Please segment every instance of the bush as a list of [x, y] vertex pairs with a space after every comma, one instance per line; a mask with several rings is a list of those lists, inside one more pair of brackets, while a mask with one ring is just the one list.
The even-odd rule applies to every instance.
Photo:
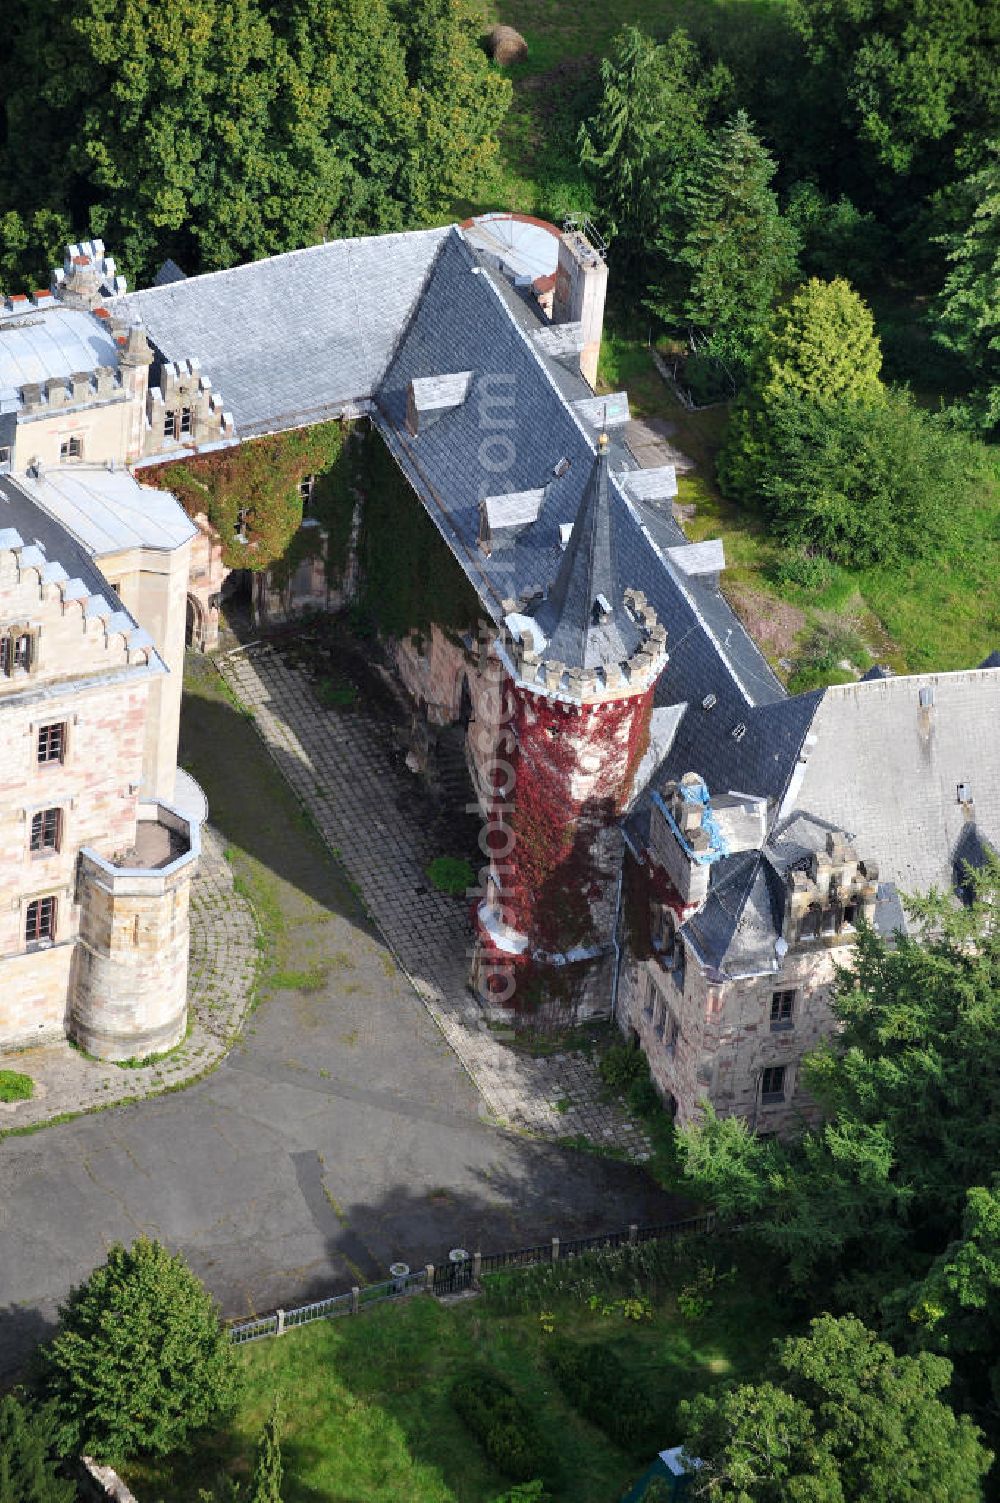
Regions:
[[181, 1257], [172, 1255], [160, 1243], [142, 1238], [129, 1249], [114, 1244], [106, 1260], [62, 1307], [56, 1336], [39, 1354], [40, 1375], [46, 1398], [51, 1399], [57, 1439], [64, 1454], [82, 1450], [100, 1459], [113, 1461], [144, 1453], [162, 1455], [179, 1448], [190, 1432], [204, 1426], [230, 1407], [236, 1395], [238, 1364], [235, 1351], [222, 1328], [212, 1299]]
[[[790, 394], [769, 402], [766, 410], [747, 416], [753, 427], [753, 492], [779, 537], [853, 569], [896, 562], [932, 551], [947, 532], [950, 519], [977, 483], [978, 455], [973, 445], [915, 406], [907, 394], [895, 392], [878, 404], [868, 406], [848, 401], [816, 401]], [[723, 462], [719, 476], [727, 487], [734, 478], [733, 467]]]
[[469, 1368], [453, 1384], [451, 1394], [456, 1411], [479, 1442], [490, 1461], [515, 1482], [529, 1483], [541, 1478], [550, 1483], [554, 1475], [554, 1460], [530, 1407], [493, 1371], [484, 1367]]
[[27, 1100], [32, 1097], [34, 1088], [32, 1078], [25, 1074], [8, 1070], [0, 1070], [0, 1102], [14, 1102]]
[[626, 1368], [613, 1349], [604, 1343], [557, 1342], [549, 1349], [548, 1360], [556, 1380], [566, 1396], [582, 1416], [599, 1428], [624, 1449], [639, 1451], [649, 1446], [656, 1417], [645, 1388]]
[[625, 1099], [629, 1110], [637, 1117], [647, 1117], [663, 1110], [663, 1104], [658, 1091], [647, 1068], [646, 1073], [637, 1077], [628, 1088]]
[[599, 1069], [603, 1081], [608, 1090], [618, 1095], [624, 1095], [633, 1084], [649, 1071], [645, 1057], [638, 1048], [623, 1041], [610, 1046], [600, 1060]]
[[431, 861], [427, 868], [427, 875], [434, 886], [440, 891], [453, 896], [464, 896], [475, 883], [475, 873], [470, 863], [464, 859], [442, 856]]

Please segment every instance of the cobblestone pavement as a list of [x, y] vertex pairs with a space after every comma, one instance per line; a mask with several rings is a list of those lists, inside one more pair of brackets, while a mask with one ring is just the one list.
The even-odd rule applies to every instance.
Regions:
[[503, 1125], [549, 1139], [585, 1137], [595, 1143], [623, 1151], [638, 1162], [648, 1157], [651, 1147], [642, 1129], [620, 1109], [601, 1100], [601, 1081], [595, 1066], [586, 1056], [573, 1051], [532, 1058], [490, 1030], [466, 983], [472, 937], [464, 900], [446, 896], [431, 888], [425, 873], [428, 862], [440, 853], [407, 810], [413, 783], [392, 762], [372, 722], [362, 709], [324, 709], [313, 694], [308, 674], [287, 664], [275, 648], [265, 644], [235, 651], [216, 660], [227, 684], [250, 713], [267, 747], [333, 851], [342, 860], [402, 968], [480, 1092], [490, 1113]]
[[67, 1116], [137, 1100], [182, 1086], [202, 1076], [226, 1054], [239, 1033], [252, 996], [257, 960], [257, 928], [250, 904], [234, 891], [232, 873], [223, 855], [221, 841], [209, 825], [202, 830], [202, 856], [191, 890], [191, 941], [188, 990], [191, 1025], [187, 1040], [157, 1063], [146, 1067], [125, 1067], [91, 1059], [65, 1041], [2, 1055], [3, 1067], [22, 1070], [34, 1080], [35, 1090], [31, 1101], [0, 1104], [0, 1131], [42, 1124], [56, 1116]]

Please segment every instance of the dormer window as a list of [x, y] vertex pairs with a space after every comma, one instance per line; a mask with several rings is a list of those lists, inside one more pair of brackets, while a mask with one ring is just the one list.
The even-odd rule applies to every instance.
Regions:
[[81, 460], [83, 455], [83, 445], [82, 440], [79, 436], [73, 435], [62, 440], [60, 444], [60, 461], [66, 461]]
[[192, 411], [190, 407], [181, 407], [179, 415], [179, 431], [181, 436], [190, 436], [192, 428]]
[[594, 621], [599, 624], [605, 623], [611, 619], [612, 613], [612, 608], [610, 603], [604, 594], [598, 594], [594, 602], [593, 612]]

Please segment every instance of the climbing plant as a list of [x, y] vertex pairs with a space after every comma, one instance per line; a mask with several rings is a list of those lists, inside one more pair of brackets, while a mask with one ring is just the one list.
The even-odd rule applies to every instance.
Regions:
[[361, 573], [360, 609], [379, 631], [396, 638], [428, 630], [432, 624], [458, 632], [473, 629], [483, 612], [477, 595], [378, 433], [371, 430], [358, 441], [355, 474], [364, 499], [359, 549]]
[[301, 482], [311, 475], [316, 477], [309, 513], [330, 536], [329, 566], [341, 568], [346, 555], [353, 505], [349, 426], [335, 421], [307, 428], [266, 436], [234, 447], [168, 464], [147, 473], [152, 483], [174, 492], [190, 516], [203, 512], [222, 540], [224, 563], [230, 568], [260, 572], [273, 568], [279, 585], [304, 557], [319, 555], [320, 528], [300, 530], [303, 517]]

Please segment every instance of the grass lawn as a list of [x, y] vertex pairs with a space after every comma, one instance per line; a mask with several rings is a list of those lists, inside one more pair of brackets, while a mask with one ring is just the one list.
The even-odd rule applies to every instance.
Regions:
[[[721, 1378], [757, 1371], [779, 1329], [775, 1308], [757, 1295], [748, 1275], [731, 1276], [718, 1290], [713, 1308], [699, 1320], [682, 1320], [675, 1299], [708, 1245], [691, 1243], [679, 1251], [671, 1271], [656, 1281], [651, 1320], [635, 1323], [619, 1310], [600, 1311], [630, 1285], [602, 1276], [599, 1262], [585, 1258], [563, 1266], [573, 1286], [559, 1293], [545, 1287], [548, 1269], [487, 1281], [487, 1294], [448, 1306], [424, 1295], [356, 1317], [315, 1325], [242, 1350], [247, 1386], [230, 1426], [194, 1444], [189, 1455], [125, 1468], [128, 1482], [146, 1503], [192, 1503], [222, 1470], [243, 1477], [275, 1393], [283, 1396], [284, 1503], [488, 1503], [511, 1484], [491, 1466], [453, 1408], [449, 1390], [456, 1376], [469, 1362], [486, 1363], [526, 1400], [563, 1463], [553, 1498], [578, 1503], [613, 1503], [642, 1472], [657, 1450], [677, 1439], [675, 1415], [677, 1400]], [[559, 1390], [546, 1364], [546, 1346], [559, 1338], [600, 1343], [613, 1351], [654, 1399], [655, 1417], [648, 1441], [628, 1455], [576, 1412]], [[588, 1290], [595, 1290], [596, 1310], [588, 1306]]]

